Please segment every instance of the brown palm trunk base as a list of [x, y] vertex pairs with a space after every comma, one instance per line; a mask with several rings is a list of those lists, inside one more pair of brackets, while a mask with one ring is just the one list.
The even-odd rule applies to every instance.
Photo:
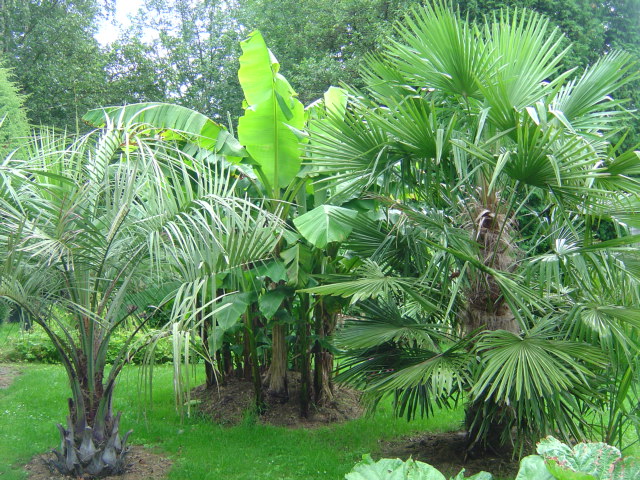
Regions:
[[280, 399], [283, 403], [289, 400], [287, 375], [288, 359], [288, 351], [286, 341], [286, 325], [275, 323], [272, 329], [272, 352], [271, 363], [265, 379], [269, 394]]

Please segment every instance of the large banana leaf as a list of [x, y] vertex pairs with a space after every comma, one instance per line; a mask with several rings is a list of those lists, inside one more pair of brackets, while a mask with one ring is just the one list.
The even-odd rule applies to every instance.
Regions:
[[317, 248], [324, 248], [328, 243], [335, 242], [341, 242], [347, 239], [353, 228], [352, 222], [359, 213], [355, 210], [329, 205], [322, 205], [292, 220], [294, 224], [302, 236]]
[[223, 127], [204, 115], [188, 108], [171, 104], [151, 102], [109, 107], [90, 110], [83, 116], [83, 120], [94, 127], [104, 127], [109, 120], [119, 126], [128, 126], [134, 123], [146, 124], [155, 129], [171, 131], [171, 135], [178, 132], [201, 147], [223, 155], [237, 157], [247, 157], [246, 151], [234, 137]]
[[309, 272], [312, 266], [312, 253], [306, 245], [300, 243], [296, 243], [290, 248], [281, 252], [281, 256], [285, 263], [286, 268], [287, 284], [290, 286], [305, 286], [309, 278]]
[[267, 47], [261, 34], [256, 31], [251, 34], [248, 39], [241, 43], [243, 53], [240, 59], [239, 80], [244, 92], [247, 105], [244, 116], [239, 119], [238, 134], [240, 141], [260, 167], [261, 179], [272, 193], [276, 193], [279, 188], [286, 188], [299, 172], [301, 160], [301, 150], [296, 132], [304, 127], [304, 108], [301, 102], [296, 99], [294, 91], [286, 79], [279, 72], [279, 64]]

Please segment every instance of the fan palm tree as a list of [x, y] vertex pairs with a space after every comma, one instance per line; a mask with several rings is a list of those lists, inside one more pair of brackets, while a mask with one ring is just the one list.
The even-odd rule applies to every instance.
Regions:
[[[557, 71], [567, 49], [565, 40], [542, 16], [525, 11], [505, 12], [479, 26], [472, 25], [445, 4], [417, 8], [397, 29], [398, 34], [381, 57], [370, 57], [363, 71], [366, 88], [351, 92], [347, 113], [317, 122], [311, 136], [312, 163], [323, 172], [333, 203], [364, 195], [377, 199], [379, 211], [359, 215], [346, 248], [364, 260], [356, 278], [311, 289], [314, 293], [351, 297], [357, 313], [338, 339], [352, 354], [351, 368], [341, 377], [363, 386], [374, 401], [394, 393], [400, 414], [428, 413], [460, 394], [465, 395], [470, 445], [507, 442], [514, 426], [523, 440], [557, 429], [567, 437], [583, 437], [588, 426], [581, 411], [594, 397], [589, 391], [612, 363], [630, 366], [637, 362], [638, 295], [637, 254], [630, 247], [638, 238], [626, 235], [638, 206], [638, 154], [618, 151], [613, 143], [617, 121], [627, 114], [609, 95], [636, 75], [630, 55], [613, 51], [580, 74]], [[614, 227], [616, 240], [604, 241], [593, 232], [601, 221]], [[614, 351], [630, 352], [624, 359], [607, 355]]]
[[20, 306], [45, 330], [58, 351], [72, 387], [66, 426], [58, 425], [62, 441], [51, 462], [60, 472], [76, 476], [121, 473], [125, 467], [127, 433], [121, 437], [120, 414], [114, 415], [112, 403], [116, 379], [128, 359], [135, 332], [111, 366], [105, 363], [110, 336], [128, 319], [138, 321], [137, 333], [146, 320], [137, 314], [148, 305], [138, 305], [139, 291], [165, 286], [173, 303], [172, 322], [182, 322], [205, 311], [215, 315], [215, 275], [254, 260], [268, 257], [279, 238], [280, 221], [244, 196], [231, 170], [223, 166], [223, 156], [194, 143], [184, 146], [184, 132], [154, 129], [142, 124], [115, 125], [107, 119], [106, 127], [74, 140], [44, 132], [20, 152], [0, 164], [0, 239], [1, 247], [0, 296]]

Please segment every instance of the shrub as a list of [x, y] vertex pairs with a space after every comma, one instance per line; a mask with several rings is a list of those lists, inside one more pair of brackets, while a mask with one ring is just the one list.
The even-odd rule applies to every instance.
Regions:
[[[22, 331], [12, 339], [12, 346], [4, 351], [0, 361], [19, 362], [32, 362], [52, 364], [59, 362], [59, 356], [52, 342], [40, 326], [34, 325], [32, 329], [26, 331]], [[111, 338], [107, 353], [107, 363], [113, 363], [133, 331], [132, 327], [125, 327], [116, 331]], [[157, 343], [153, 353], [155, 363], [168, 363], [172, 361], [173, 350], [170, 338], [161, 338]], [[130, 363], [139, 364], [143, 363], [145, 351], [138, 352], [130, 359]], [[133, 343], [143, 341], [143, 334], [139, 333]]]
[[0, 300], [0, 324], [5, 323], [8, 319], [11, 313], [11, 309], [12, 309], [11, 305], [7, 302], [2, 300]]

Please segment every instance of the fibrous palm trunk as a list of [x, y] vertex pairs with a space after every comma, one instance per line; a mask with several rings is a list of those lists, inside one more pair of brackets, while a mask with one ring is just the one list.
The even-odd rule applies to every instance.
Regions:
[[[479, 330], [506, 330], [517, 334], [521, 331], [517, 321], [505, 299], [500, 287], [491, 274], [476, 272], [470, 280], [470, 286], [467, 292], [468, 303], [466, 308], [465, 329], [468, 332]], [[503, 215], [494, 213], [495, 207], [499, 201], [495, 195], [485, 200], [485, 207], [476, 206], [476, 216], [472, 230], [475, 240], [479, 245], [479, 255], [483, 264], [496, 270], [506, 272], [511, 271], [515, 262], [515, 250], [512, 243], [513, 222]], [[466, 408], [465, 423], [468, 433], [468, 451], [483, 451], [489, 446], [501, 448], [508, 441], [510, 408], [506, 405], [497, 405], [480, 397], [469, 403]]]

